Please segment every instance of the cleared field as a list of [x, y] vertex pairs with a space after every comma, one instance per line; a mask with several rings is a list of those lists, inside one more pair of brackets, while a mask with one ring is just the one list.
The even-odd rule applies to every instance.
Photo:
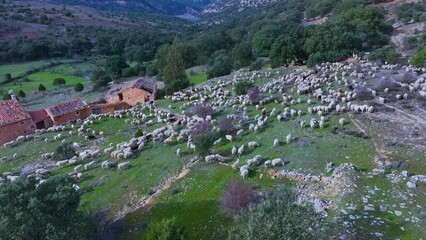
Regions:
[[46, 88], [46, 89], [50, 89], [60, 87], [52, 85], [55, 78], [63, 78], [67, 81], [65, 86], [72, 86], [79, 82], [83, 83], [89, 80], [81, 77], [62, 75], [64, 74], [45, 72], [38, 72], [28, 76], [29, 82], [23, 82], [19, 84], [9, 83], [1, 86], [5, 89], [12, 89], [16, 94], [20, 89], [27, 93], [34, 91], [38, 91], [39, 84], [43, 84]]
[[13, 78], [18, 76], [26, 72], [27, 71], [43, 66], [46, 62], [40, 61], [34, 61], [32, 62], [22, 63], [16, 64], [0, 65], [0, 82], [2, 82], [6, 73], [10, 73]]

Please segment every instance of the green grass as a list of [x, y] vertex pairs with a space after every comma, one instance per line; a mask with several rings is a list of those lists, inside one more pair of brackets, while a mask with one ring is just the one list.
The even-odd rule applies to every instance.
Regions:
[[207, 73], [203, 72], [199, 72], [201, 73], [197, 73], [193, 75], [189, 74], [188, 73], [188, 78], [191, 83], [195, 85], [197, 85], [206, 81], [207, 79]]
[[43, 66], [46, 63], [42, 61], [32, 61], [34, 62], [29, 62], [17, 64], [0, 65], [0, 82], [2, 82], [6, 73], [9, 73], [13, 76], [11, 77], [16, 77], [26, 72], [35, 68]]
[[44, 72], [40, 72], [29, 75], [28, 78], [31, 80], [28, 82], [22, 82], [22, 86], [20, 85], [15, 85], [12, 83], [1, 85], [5, 89], [12, 89], [16, 94], [20, 89], [27, 93], [34, 91], [38, 91], [38, 87], [40, 83], [44, 85], [47, 89], [51, 89], [60, 86], [54, 86], [52, 81], [56, 78], [63, 78], [67, 81], [65, 86], [73, 86], [77, 83], [83, 83], [87, 81], [85, 78], [80, 77], [63, 75], [63, 74]]

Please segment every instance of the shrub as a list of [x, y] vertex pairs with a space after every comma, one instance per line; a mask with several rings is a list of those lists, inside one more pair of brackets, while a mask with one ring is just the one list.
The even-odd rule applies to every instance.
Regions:
[[239, 214], [240, 212], [250, 204], [256, 203], [259, 199], [259, 195], [254, 190], [254, 186], [248, 184], [240, 183], [232, 180], [222, 194], [222, 206], [226, 213], [232, 216]]
[[25, 92], [22, 90], [20, 90], [17, 95], [19, 96], [17, 97], [23, 98], [27, 97], [26, 96]]
[[111, 77], [107, 76], [109, 75], [104, 75], [97, 79], [94, 79], [93, 82], [94, 82], [93, 89], [96, 89], [101, 87], [108, 86], [108, 84], [112, 81]]
[[6, 73], [4, 77], [4, 81], [6, 82], [10, 82], [12, 79], [12, 77], [10, 73]]
[[192, 110], [193, 114], [198, 116], [202, 118], [204, 118], [208, 115], [212, 115], [214, 112], [214, 111], [211, 105], [207, 103], [201, 103], [196, 105], [195, 105]]
[[46, 89], [44, 85], [40, 83], [38, 89], [38, 90], [42, 92], [46, 91]]
[[55, 78], [53, 81], [53, 85], [56, 86], [64, 85], [66, 84], [66, 80], [63, 78]]
[[53, 159], [56, 160], [63, 160], [71, 158], [75, 155], [75, 150], [71, 144], [67, 143], [63, 143], [57, 147], [56, 148], [54, 152]]
[[139, 137], [143, 136], [143, 131], [140, 129], [139, 129], [135, 132], [134, 136], [135, 138], [139, 138]]
[[123, 78], [124, 77], [131, 77], [136, 76], [139, 74], [131, 67], [127, 67], [129, 68], [124, 68], [122, 71]]
[[408, 83], [406, 84], [414, 83], [416, 80], [416, 76], [414, 74], [407, 72], [406, 72], [402, 74], [397, 76], [397, 81], [403, 83]]
[[260, 103], [259, 102], [262, 100], [263, 96], [262, 98], [262, 93], [260, 89], [257, 87], [253, 87], [255, 88], [251, 88], [248, 92], [248, 96], [249, 100], [250, 101], [254, 104]]
[[374, 90], [378, 91], [382, 91], [387, 88], [391, 91], [393, 91], [397, 90], [399, 86], [391, 76], [383, 76], [382, 78], [376, 81], [373, 87]]
[[249, 205], [248, 210], [243, 210], [241, 214], [237, 216], [235, 226], [231, 228], [228, 239], [307, 239], [327, 239], [328, 224], [326, 218], [315, 212], [314, 208], [310, 205], [301, 205], [296, 203], [296, 196], [294, 192], [281, 185], [272, 193], [265, 193], [265, 199], [256, 205]]
[[254, 71], [261, 70], [263, 68], [264, 64], [262, 61], [262, 60], [259, 59], [255, 61], [250, 65], [249, 69], [250, 71]]
[[10, 100], [11, 98], [11, 97], [8, 93], [4, 93], [3, 98], [1, 99], [6, 100]]
[[355, 89], [357, 95], [357, 99], [362, 100], [370, 100], [374, 99], [374, 97], [370, 91], [364, 86], [360, 85], [358, 85]]
[[233, 134], [235, 131], [236, 130], [234, 126], [234, 122], [232, 117], [228, 116], [224, 116], [219, 119], [219, 128], [221, 133], [224, 134]]
[[159, 221], [151, 223], [148, 227], [146, 237], [145, 239], [150, 240], [182, 240], [187, 238], [186, 235], [184, 227], [182, 225], [178, 224], [175, 217], [168, 219], [163, 219]]
[[399, 62], [401, 58], [401, 55], [397, 52], [393, 46], [389, 46], [389, 45], [382, 48], [379, 48], [370, 53], [369, 58], [370, 61], [375, 61], [379, 60], [387, 62], [391, 64], [395, 64]]
[[150, 76], [150, 77], [154, 76], [158, 74], [158, 71], [157, 67], [155, 63], [151, 63], [147, 65], [146, 68], [146, 75]]
[[410, 61], [410, 65], [411, 64], [417, 67], [426, 67], [426, 46], [416, 52], [413, 56]]
[[208, 71], [207, 72], [208, 77], [209, 79], [226, 75], [230, 74], [232, 72], [233, 62], [231, 58], [227, 55], [225, 54], [221, 54], [215, 58], [212, 68]]
[[84, 89], [84, 85], [80, 83], [77, 83], [74, 87], [74, 91], [77, 92], [82, 92]]
[[245, 81], [241, 82], [240, 82], [236, 84], [235, 89], [235, 93], [237, 96], [242, 95], [243, 95], [247, 94], [248, 90], [252, 87], [252, 83]]
[[214, 141], [216, 137], [214, 133], [213, 135], [212, 129], [212, 125], [210, 123], [206, 122], [198, 122], [191, 131], [191, 135], [193, 138], [193, 143], [195, 144], [197, 153], [201, 156], [203, 157], [209, 154], [210, 154], [210, 150], [213, 145]]

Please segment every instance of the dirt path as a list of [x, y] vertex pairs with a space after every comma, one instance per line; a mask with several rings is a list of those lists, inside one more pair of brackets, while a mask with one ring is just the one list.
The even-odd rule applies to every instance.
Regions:
[[155, 198], [157, 197], [166, 190], [170, 189], [174, 182], [186, 176], [190, 171], [190, 170], [189, 166], [195, 163], [195, 162], [189, 164], [184, 166], [180, 172], [178, 174], [167, 179], [153, 189], [154, 194], [144, 196], [138, 200], [137, 199], [138, 202], [134, 206], [130, 208], [126, 208], [119, 212], [112, 221], [114, 222], [119, 220], [123, 218], [128, 214], [135, 211], [146, 212], [147, 212], [156, 205]]

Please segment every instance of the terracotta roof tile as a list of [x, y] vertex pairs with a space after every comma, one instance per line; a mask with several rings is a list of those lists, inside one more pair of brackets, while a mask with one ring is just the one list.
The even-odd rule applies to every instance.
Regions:
[[60, 116], [79, 110], [84, 109], [88, 107], [87, 103], [79, 99], [76, 99], [69, 102], [61, 103], [51, 107], [50, 107], [45, 110], [49, 113], [54, 117]]
[[24, 120], [28, 119], [31, 117], [30, 116], [17, 100], [13, 99], [12, 100], [2, 101], [0, 101], [0, 126], [6, 125]]
[[38, 122], [44, 120], [49, 117], [45, 110], [37, 110], [35, 111], [29, 112], [30, 115], [33, 121], [34, 122]]

